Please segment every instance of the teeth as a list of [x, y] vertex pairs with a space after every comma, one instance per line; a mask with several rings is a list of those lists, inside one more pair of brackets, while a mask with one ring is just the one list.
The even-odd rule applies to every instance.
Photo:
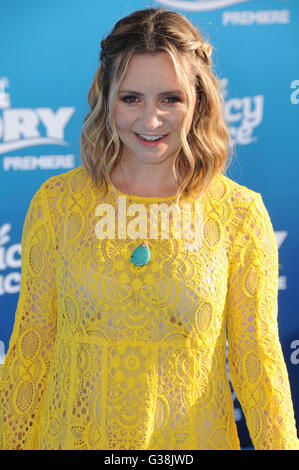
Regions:
[[142, 139], [152, 141], [158, 140], [162, 138], [163, 137], [165, 136], [161, 135], [163, 136], [148, 136], [140, 134], [138, 134]]

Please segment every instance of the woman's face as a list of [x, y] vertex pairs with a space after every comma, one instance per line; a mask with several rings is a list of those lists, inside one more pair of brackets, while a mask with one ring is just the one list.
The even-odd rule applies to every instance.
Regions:
[[181, 145], [180, 133], [187, 113], [186, 134], [190, 128], [196, 103], [196, 94], [195, 87], [190, 82], [192, 93], [192, 101], [188, 111], [185, 98], [174, 69], [171, 59], [167, 53], [160, 52], [153, 54], [142, 54], [133, 56], [128, 66], [127, 72], [120, 86], [113, 112], [113, 116], [119, 138], [123, 143], [123, 152], [122, 157], [133, 162], [154, 163], [159, 163], [169, 159], [173, 159]]

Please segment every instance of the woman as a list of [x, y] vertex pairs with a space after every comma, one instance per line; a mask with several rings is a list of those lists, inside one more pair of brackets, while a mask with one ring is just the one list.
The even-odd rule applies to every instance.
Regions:
[[260, 194], [234, 182], [224, 175], [231, 149], [229, 134], [222, 116], [222, 104], [217, 82], [211, 68], [211, 47], [184, 16], [161, 9], [147, 9], [134, 13], [118, 22], [109, 36], [102, 41], [101, 62], [89, 94], [90, 111], [85, 121], [82, 134], [82, 166], [47, 180], [35, 194], [26, 217], [22, 239], [22, 280], [14, 328], [3, 372], [1, 399], [1, 447], [7, 449], [240, 449], [232, 398], [226, 371], [226, 331], [228, 336], [230, 377], [245, 414], [252, 441], [256, 449], [299, 449], [287, 373], [279, 341], [277, 326], [278, 252], [272, 225]]

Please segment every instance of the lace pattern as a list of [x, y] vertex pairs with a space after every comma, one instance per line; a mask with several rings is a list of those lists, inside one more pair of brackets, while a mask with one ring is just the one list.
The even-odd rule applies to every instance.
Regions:
[[[225, 347], [228, 336], [230, 377], [244, 412], [255, 449], [299, 449], [287, 372], [280, 346], [277, 325], [278, 255], [273, 228], [261, 195], [238, 184], [223, 175], [218, 175], [200, 202], [202, 209], [202, 245], [190, 251], [172, 230], [169, 238], [147, 238], [151, 253], [150, 263], [141, 269], [130, 262], [130, 256], [139, 241], [118, 237], [119, 227], [114, 238], [101, 240], [94, 234], [97, 222], [96, 207], [103, 202], [103, 195], [95, 187], [83, 167], [49, 178], [36, 193], [29, 207], [23, 228], [21, 289], [8, 353], [3, 367], [0, 394], [0, 448], [5, 449], [240, 449], [234, 417], [233, 403], [226, 371]], [[147, 208], [155, 199], [126, 196], [127, 205], [140, 202]], [[115, 197], [111, 189], [104, 201], [115, 206]], [[173, 203], [171, 198], [155, 198], [156, 202]]]

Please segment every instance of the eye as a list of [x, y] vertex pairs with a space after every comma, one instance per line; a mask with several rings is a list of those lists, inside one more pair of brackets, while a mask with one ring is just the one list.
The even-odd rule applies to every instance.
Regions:
[[183, 102], [182, 98], [178, 96], [168, 96], [170, 97], [165, 97], [164, 100], [165, 100], [169, 103]]
[[125, 103], [132, 104], [137, 102], [138, 99], [139, 98], [133, 95], [129, 95], [121, 97], [121, 100], [125, 102]]

